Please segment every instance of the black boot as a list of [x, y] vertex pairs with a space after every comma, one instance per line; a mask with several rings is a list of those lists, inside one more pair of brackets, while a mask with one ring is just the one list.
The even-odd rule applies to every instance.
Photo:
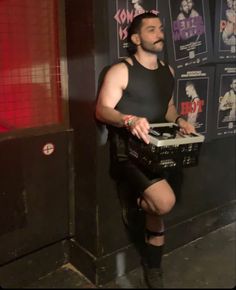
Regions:
[[154, 289], [160, 289], [164, 288], [163, 281], [163, 273], [161, 268], [151, 267], [150, 267], [145, 263], [142, 264], [143, 270], [143, 272], [144, 280], [149, 288]]
[[161, 266], [161, 265], [163, 246], [155, 246], [148, 243], [147, 243], [144, 249], [142, 263], [143, 273], [144, 279], [149, 288], [155, 289], [159, 289], [164, 288], [163, 283], [163, 272]]

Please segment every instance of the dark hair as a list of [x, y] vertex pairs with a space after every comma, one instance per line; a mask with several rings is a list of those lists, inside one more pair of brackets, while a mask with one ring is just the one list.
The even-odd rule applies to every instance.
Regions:
[[194, 82], [190, 81], [187, 81], [185, 87], [191, 86], [195, 88], [195, 86]]
[[159, 18], [159, 15], [151, 12], [146, 12], [139, 14], [136, 16], [135, 16], [128, 29], [128, 34], [127, 38], [128, 44], [128, 51], [131, 55], [132, 54], [136, 52], [136, 45], [132, 42], [131, 37], [134, 34], [139, 33], [142, 25], [142, 20], [144, 19], [155, 18]]

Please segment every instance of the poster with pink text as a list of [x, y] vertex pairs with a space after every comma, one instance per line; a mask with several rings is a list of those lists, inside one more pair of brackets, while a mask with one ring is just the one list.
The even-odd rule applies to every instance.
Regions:
[[203, 134], [209, 141], [210, 133], [209, 131], [211, 122], [212, 94], [214, 82], [214, 67], [198, 67], [196, 68], [192, 68], [179, 70], [176, 74], [175, 99], [178, 112], [190, 123], [194, 126], [197, 132]]
[[[127, 40], [128, 32], [128, 28], [131, 23], [136, 15], [143, 13], [147, 11], [152, 12], [159, 15], [161, 20], [164, 22], [164, 18], [162, 13], [162, 7], [165, 1], [151, 0], [109, 0], [108, 5], [109, 3], [109, 41], [110, 49], [109, 47], [110, 55], [110, 62], [118, 61], [128, 56], [128, 50], [127, 52], [128, 44]], [[164, 52], [158, 57], [162, 58]]]

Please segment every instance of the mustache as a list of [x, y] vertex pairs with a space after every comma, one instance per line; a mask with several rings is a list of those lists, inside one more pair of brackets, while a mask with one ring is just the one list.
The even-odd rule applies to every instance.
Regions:
[[164, 39], [160, 39], [156, 41], [152, 44], [157, 44], [157, 43], [161, 42], [165, 43]]

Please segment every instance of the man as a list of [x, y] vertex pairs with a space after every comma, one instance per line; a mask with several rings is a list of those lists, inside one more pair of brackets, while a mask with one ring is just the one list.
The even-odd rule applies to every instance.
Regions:
[[183, 20], [189, 17], [190, 13], [189, 4], [188, 6], [188, 1], [186, 0], [182, 0], [180, 4], [179, 11], [180, 9], [180, 12], [177, 17], [177, 20]]
[[174, 103], [172, 95], [174, 82], [173, 71], [169, 66], [158, 59], [158, 53], [163, 50], [164, 42], [164, 35], [162, 23], [157, 15], [149, 12], [138, 15], [135, 17], [129, 29], [128, 40], [133, 46], [135, 53], [122, 62], [114, 65], [108, 70], [99, 94], [96, 109], [96, 116], [98, 120], [109, 125], [110, 140], [112, 148], [112, 159], [116, 160], [120, 174], [120, 178], [129, 183], [136, 191], [139, 195], [136, 203], [144, 210], [146, 219], [146, 242], [143, 254], [142, 261], [145, 277], [150, 288], [160, 288], [162, 285], [161, 259], [164, 242], [164, 225], [162, 216], [170, 211], [175, 203], [175, 196], [173, 190], [161, 174], [153, 176], [137, 166], [130, 161], [127, 155], [127, 137], [132, 134], [145, 143], [149, 143], [149, 134], [150, 123], [177, 122], [184, 134], [195, 132], [194, 127], [178, 115]]
[[199, 13], [194, 9], [193, 8], [194, 5], [193, 0], [182, 0], [180, 4], [180, 12], [177, 17], [177, 20], [184, 20], [192, 17], [196, 17], [199, 16]]
[[227, 0], [227, 6], [228, 8], [225, 13], [226, 13], [226, 24], [222, 32], [222, 39], [225, 44], [231, 46], [234, 50], [235, 52], [236, 48], [236, 0]]
[[141, 0], [132, 0], [131, 4], [132, 3], [136, 13], [139, 14], [144, 12], [145, 11], [142, 5], [141, 6], [142, 2]]
[[202, 112], [202, 106], [204, 105], [202, 101], [200, 99], [196, 90], [195, 86], [193, 82], [188, 81], [187, 83], [186, 81], [185, 89], [187, 97], [191, 100], [191, 110], [188, 114], [187, 121], [193, 125], [194, 125], [195, 129], [197, 126], [197, 119], [200, 112]]
[[234, 78], [231, 83], [230, 85], [230, 89], [229, 91], [225, 93], [225, 95], [221, 98], [219, 106], [219, 110], [224, 111], [228, 111], [228, 115], [224, 117], [223, 122], [232, 122], [236, 121], [236, 78]]
[[193, 0], [187, 0], [187, 2], [190, 14], [189, 17], [195, 17], [199, 16], [199, 13], [193, 8], [194, 4]]

